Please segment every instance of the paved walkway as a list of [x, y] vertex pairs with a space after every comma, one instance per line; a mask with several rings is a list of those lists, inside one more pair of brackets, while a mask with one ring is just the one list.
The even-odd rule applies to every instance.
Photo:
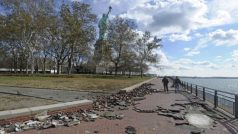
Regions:
[[0, 93], [16, 95], [21, 94], [19, 95], [25, 96], [38, 98], [52, 100], [62, 102], [68, 102], [77, 100], [90, 99], [91, 99], [97, 95], [99, 95], [99, 93], [82, 92], [76, 91], [62, 90], [46, 89], [42, 89], [28, 88], [14, 87], [0, 86]]
[[69, 102], [74, 101], [87, 99], [94, 100], [95, 96], [102, 95], [102, 93], [101, 93], [82, 92], [78, 91], [60, 90], [48, 89], [42, 89], [28, 88], [14, 87], [0, 86], [0, 111], [16, 109], [23, 108], [38, 106], [47, 105], [62, 102]]
[[[43, 130], [33, 130], [19, 133], [22, 134], [91, 134], [95, 133], [106, 134], [125, 134], [125, 128], [128, 126], [132, 126], [136, 129], [137, 133], [136, 134], [191, 134], [191, 128], [187, 127], [179, 127], [175, 126], [175, 120], [171, 118], [157, 115], [157, 113], [139, 113], [133, 110], [132, 105], [128, 110], [120, 111], [116, 110], [115, 113], [122, 114], [125, 116], [122, 120], [110, 120], [102, 118], [98, 119], [94, 122], [83, 122], [77, 126], [69, 127], [65, 127], [55, 128]], [[188, 102], [187, 98], [180, 94], [176, 94], [172, 91], [169, 93], [158, 93], [147, 95], [145, 100], [139, 101], [137, 108], [150, 110], [155, 109], [159, 106], [165, 108], [173, 108], [169, 105], [180, 102]], [[212, 129], [206, 129], [201, 133], [208, 134], [229, 134], [228, 130], [218, 122]], [[160, 90], [164, 89], [163, 88], [160, 79], [156, 79], [151, 82], [153, 84], [153, 88]], [[169, 90], [173, 90], [170, 87]]]

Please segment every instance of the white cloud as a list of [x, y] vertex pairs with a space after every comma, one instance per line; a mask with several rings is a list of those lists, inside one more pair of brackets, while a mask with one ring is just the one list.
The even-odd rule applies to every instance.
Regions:
[[232, 58], [234, 61], [238, 61], [238, 50], [234, 50], [232, 53]]
[[212, 64], [208, 61], [197, 61], [199, 62], [194, 62], [191, 64], [196, 65], [208, 65]]
[[192, 49], [190, 48], [184, 48], [184, 51], [188, 51]]
[[194, 36], [198, 38], [202, 37], [202, 34], [198, 33], [195, 33]]
[[164, 34], [171, 33], [184, 33], [185, 31], [189, 31], [192, 29], [197, 29], [198, 24], [203, 23], [201, 22], [204, 18], [205, 13], [206, 15], [207, 9], [207, 5], [203, 2], [205, 1], [197, 0], [187, 0], [171, 1], [173, 0], [165, 1], [160, 1], [156, 0], [155, 4], [148, 6], [143, 6], [132, 10], [127, 12], [128, 16], [129, 16], [141, 22], [150, 30], [156, 33]]
[[172, 42], [179, 41], [190, 41], [191, 39], [191, 37], [186, 34], [172, 34], [169, 36], [169, 40]]
[[192, 50], [193, 51], [189, 51], [186, 55], [187, 56], [192, 56], [200, 54], [200, 51]]
[[195, 61], [191, 59], [180, 58], [182, 59], [174, 60], [169, 60], [169, 64], [164, 65], [164, 66], [163, 70], [159, 70], [159, 74], [162, 75], [168, 75], [187, 76], [230, 76], [228, 77], [236, 76], [238, 75], [238, 71], [237, 70], [238, 66], [235, 64], [227, 64], [229, 63], [223, 64], [216, 64], [212, 62], [208, 61]]
[[223, 29], [219, 29], [213, 32], [209, 33], [209, 37], [211, 41], [215, 43], [215, 45], [219, 46], [221, 45], [225, 45], [229, 46], [238, 45], [238, 30], [235, 30], [231, 29], [227, 31], [221, 30]]
[[200, 54], [201, 50], [201, 49], [206, 48], [209, 44], [212, 45], [219, 46], [223, 45], [230, 46], [238, 45], [238, 30], [231, 29], [226, 31], [222, 30], [223, 29], [219, 29], [210, 33], [205, 34], [205, 36], [201, 36], [197, 44], [194, 48], [186, 49], [185, 52], [187, 49], [187, 53], [186, 56], [192, 56]]
[[175, 64], [188, 65], [192, 63], [193, 61], [190, 59], [186, 58], [182, 58], [180, 59], [179, 59], [173, 62]]
[[[135, 19], [140, 25], [142, 29], [148, 29], [157, 34], [181, 34], [185, 32], [189, 34], [191, 30], [196, 30], [202, 28], [212, 27], [226, 24], [230, 24], [238, 21], [238, 16], [233, 14], [235, 13], [238, 14], [238, 10], [237, 8], [238, 4], [237, 0], [228, 0], [230, 1], [222, 0], [215, 0], [211, 1], [199, 0], [165, 0], [167, 1], [154, 0], [153, 4], [146, 2], [141, 2], [134, 8], [129, 9], [128, 11], [123, 14], [123, 16], [128, 18]], [[198, 33], [197, 36], [201, 36]], [[216, 4], [221, 3], [223, 4]], [[229, 5], [234, 4], [231, 6]], [[187, 41], [188, 39], [184, 40]]]

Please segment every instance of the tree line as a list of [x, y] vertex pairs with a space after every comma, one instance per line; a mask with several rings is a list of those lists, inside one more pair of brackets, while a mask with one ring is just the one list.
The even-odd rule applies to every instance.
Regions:
[[[3, 11], [0, 15], [0, 68], [9, 68], [14, 73], [29, 73], [31, 74], [38, 73], [40, 69], [42, 73], [46, 73], [47, 70], [55, 70], [55, 73], [60, 74], [65, 69], [68, 74], [75, 72], [96, 73], [95, 68], [98, 62], [94, 60], [97, 56], [94, 51], [97, 38], [97, 15], [93, 13], [89, 4], [78, 2], [62, 3], [58, 6], [56, 0], [1, 0], [0, 5]], [[107, 73], [112, 73], [116, 75], [120, 72], [130, 74], [133, 72], [141, 73], [141, 77], [145, 71], [148, 70], [148, 64], [158, 62], [159, 58], [154, 51], [161, 47], [161, 39], [152, 36], [148, 30], [141, 35], [136, 31], [136, 24], [131, 20], [117, 16], [109, 21], [108, 38], [106, 45], [105, 46], [107, 51], [103, 51], [103, 61], [100, 66], [104, 67]]]

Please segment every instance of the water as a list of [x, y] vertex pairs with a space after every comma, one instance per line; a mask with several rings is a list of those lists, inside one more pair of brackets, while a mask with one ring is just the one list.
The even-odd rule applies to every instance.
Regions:
[[222, 91], [230, 92], [233, 93], [238, 94], [238, 78], [179, 78], [183, 81], [185, 81], [192, 84], [196, 84], [202, 86], [211, 88], [216, 89]]

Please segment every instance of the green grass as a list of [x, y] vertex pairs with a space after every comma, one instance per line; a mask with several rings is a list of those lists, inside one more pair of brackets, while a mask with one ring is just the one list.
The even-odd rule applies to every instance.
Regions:
[[90, 75], [86, 74], [88, 75], [69, 75], [71, 76], [65, 75], [13, 75], [4, 75], [0, 76], [0, 85], [9, 86], [27, 87], [38, 88], [58, 89], [67, 90], [89, 91], [99, 91], [110, 92], [115, 91], [135, 84], [146, 80], [152, 78], [150, 77], [145, 77], [141, 78], [139, 77], [135, 77], [129, 78], [125, 76], [118, 76], [116, 77], [108, 75]]

